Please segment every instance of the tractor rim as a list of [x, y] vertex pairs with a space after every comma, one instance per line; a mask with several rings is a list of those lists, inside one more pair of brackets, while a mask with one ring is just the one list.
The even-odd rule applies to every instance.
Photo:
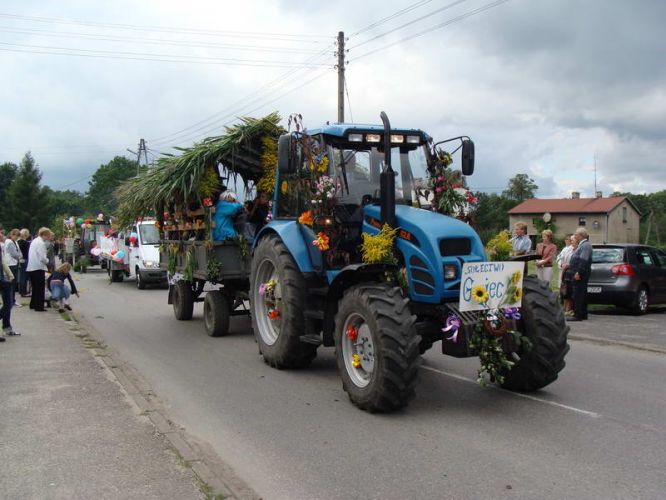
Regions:
[[[255, 287], [253, 292], [254, 298], [256, 318], [257, 323], [262, 340], [268, 345], [273, 345], [279, 337], [282, 318], [281, 316], [274, 319], [269, 319], [269, 312], [276, 309], [280, 314], [284, 314], [282, 302], [281, 286], [279, 282], [278, 272], [272, 261], [267, 259], [260, 263], [256, 276]], [[272, 293], [266, 293], [262, 296], [259, 292], [259, 286], [270, 281], [273, 280], [277, 283]]]
[[[361, 314], [355, 313], [351, 313], [346, 319], [343, 326], [342, 352], [345, 366], [348, 374], [352, 382], [358, 387], [362, 388], [367, 386], [371, 382], [375, 367], [375, 344], [372, 332], [365, 318]], [[355, 330], [357, 336], [355, 341], [347, 333], [350, 329]], [[355, 366], [354, 355], [358, 356], [357, 360], [360, 360], [360, 365]]]

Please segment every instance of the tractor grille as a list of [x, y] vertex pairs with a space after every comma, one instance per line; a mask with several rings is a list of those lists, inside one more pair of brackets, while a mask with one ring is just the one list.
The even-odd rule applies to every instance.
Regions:
[[444, 239], [439, 241], [440, 252], [441, 256], [445, 257], [463, 255], [469, 255], [471, 252], [471, 241], [467, 238], [452, 238], [450, 239]]
[[428, 265], [416, 256], [412, 256], [409, 261], [411, 275], [415, 292], [422, 295], [433, 295], [435, 285], [434, 279], [428, 271]]

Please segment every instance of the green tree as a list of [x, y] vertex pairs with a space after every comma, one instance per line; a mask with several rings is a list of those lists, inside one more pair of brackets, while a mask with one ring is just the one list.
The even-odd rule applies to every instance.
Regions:
[[7, 190], [6, 194], [5, 227], [26, 227], [33, 231], [48, 223], [51, 208], [50, 189], [40, 186], [42, 175], [32, 155], [29, 151], [23, 158], [13, 181]]
[[503, 191], [502, 195], [507, 198], [516, 202], [520, 203], [527, 199], [534, 198], [539, 186], [526, 174], [521, 174], [514, 175], [508, 182], [507, 189]]
[[5, 217], [7, 202], [7, 195], [6, 197], [7, 190], [16, 176], [19, 167], [15, 164], [10, 162], [6, 162], [0, 165], [0, 221], [4, 221]]
[[473, 225], [485, 244], [502, 230], [509, 229], [509, 218], [508, 211], [512, 208], [517, 205], [517, 202], [502, 195], [477, 192], [475, 195], [478, 200], [473, 217], [474, 222]]
[[117, 202], [114, 196], [114, 192], [121, 182], [136, 175], [138, 166], [137, 162], [123, 157], [117, 156], [107, 164], [101, 165], [97, 170], [89, 182], [89, 188], [86, 197], [86, 203], [88, 211], [95, 213], [113, 214], [117, 207]]
[[84, 194], [78, 191], [72, 190], [67, 190], [63, 191], [51, 191], [50, 194], [51, 204], [53, 208], [51, 215], [60, 214], [65, 214], [69, 216], [76, 216], [83, 215], [86, 211], [86, 198]]

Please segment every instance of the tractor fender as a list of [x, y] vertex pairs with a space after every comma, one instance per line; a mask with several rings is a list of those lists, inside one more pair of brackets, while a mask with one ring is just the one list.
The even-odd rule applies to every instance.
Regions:
[[256, 236], [252, 246], [253, 252], [260, 240], [270, 234], [277, 234], [286, 246], [299, 269], [303, 273], [310, 273], [318, 271], [322, 269], [322, 264], [321, 253], [311, 243], [316, 237], [310, 228], [301, 224], [294, 220], [274, 220], [262, 228]]
[[392, 264], [372, 263], [351, 264], [340, 270], [330, 284], [327, 293], [323, 324], [323, 335], [324, 345], [328, 346], [333, 345], [333, 334], [335, 326], [334, 320], [338, 310], [338, 302], [342, 297], [346, 289], [359, 283], [380, 281], [385, 272], [397, 271], [398, 266]]

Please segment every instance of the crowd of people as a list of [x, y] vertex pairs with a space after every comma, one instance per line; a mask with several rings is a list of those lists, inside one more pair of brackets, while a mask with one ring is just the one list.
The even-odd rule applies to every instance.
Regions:
[[[54, 240], [55, 235], [49, 228], [41, 227], [34, 239], [28, 229], [11, 229], [7, 235], [4, 230], [0, 230], [0, 295], [2, 299], [0, 314], [2, 321], [2, 330], [0, 334], [0, 342], [4, 342], [7, 336], [17, 336], [21, 334], [11, 325], [11, 312], [14, 307], [23, 307], [16, 299], [16, 292], [22, 297], [30, 297], [30, 309], [41, 313], [51, 306], [51, 301], [55, 301], [59, 311], [71, 310], [68, 300], [71, 293], [79, 295], [70, 273], [71, 267], [67, 262], [56, 268], [56, 259], [59, 245]], [[51, 298], [46, 298], [48, 292]], [[65, 283], [66, 279], [70, 287]]]
[[[582, 321], [588, 319], [587, 302], [587, 286], [591, 272], [592, 256], [592, 247], [589, 241], [589, 235], [584, 227], [579, 227], [573, 234], [565, 236], [565, 247], [557, 254], [557, 247], [553, 241], [553, 234], [551, 230], [541, 231], [542, 242], [538, 243], [535, 250], [537, 278], [551, 284], [554, 264], [558, 266], [560, 271], [558, 284], [566, 318], [570, 321]], [[517, 256], [530, 254], [532, 250], [532, 243], [527, 233], [527, 224], [519, 222], [514, 225], [514, 236], [511, 240], [513, 248], [513, 254]]]

